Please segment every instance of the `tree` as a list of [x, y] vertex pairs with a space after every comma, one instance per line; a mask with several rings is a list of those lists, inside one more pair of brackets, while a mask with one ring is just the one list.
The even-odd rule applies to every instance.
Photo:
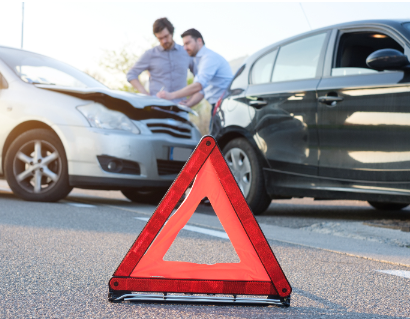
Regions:
[[[139, 54], [135, 52], [141, 52], [141, 48], [137, 48], [131, 42], [127, 42], [118, 49], [104, 50], [99, 60], [99, 65], [100, 67], [98, 71], [93, 70], [85, 70], [85, 72], [107, 86], [112, 89], [130, 92], [134, 93], [138, 93], [126, 79], [126, 75], [129, 70], [139, 58]], [[140, 74], [140, 82], [144, 85], [148, 79], [148, 73], [147, 71]]]
[[133, 88], [126, 79], [126, 74], [134, 64], [139, 58], [138, 54], [134, 53], [131, 43], [126, 43], [118, 50], [104, 50], [103, 54], [100, 60], [99, 65], [106, 71], [117, 77], [118, 83], [115, 88], [116, 89], [129, 92], [137, 93], [138, 91]]

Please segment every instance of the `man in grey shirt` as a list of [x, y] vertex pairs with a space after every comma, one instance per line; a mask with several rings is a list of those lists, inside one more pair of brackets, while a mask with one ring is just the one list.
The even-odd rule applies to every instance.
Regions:
[[[153, 27], [153, 33], [161, 44], [146, 51], [130, 70], [127, 74], [127, 79], [135, 89], [144, 94], [155, 96], [159, 92], [163, 90], [170, 92], [176, 91], [181, 89], [187, 85], [187, 72], [191, 62], [191, 58], [181, 45], [176, 44], [173, 39], [174, 28], [167, 18], [160, 18], [155, 21]], [[149, 83], [149, 94], [137, 78], [144, 70], [148, 70], [150, 74]], [[182, 98], [171, 99], [176, 103], [184, 99]]]

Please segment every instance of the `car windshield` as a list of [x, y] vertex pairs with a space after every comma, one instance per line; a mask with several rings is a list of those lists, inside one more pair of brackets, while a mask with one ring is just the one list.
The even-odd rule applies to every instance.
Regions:
[[0, 47], [0, 59], [4, 61], [24, 82], [35, 84], [43, 84], [85, 88], [105, 87], [104, 85], [85, 73], [75, 68], [57, 60], [38, 54], [16, 49]]

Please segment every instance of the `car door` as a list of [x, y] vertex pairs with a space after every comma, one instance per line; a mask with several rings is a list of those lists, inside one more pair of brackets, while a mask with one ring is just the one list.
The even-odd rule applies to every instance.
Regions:
[[254, 64], [250, 73], [250, 84], [246, 93], [248, 103], [251, 107], [250, 109], [255, 139], [263, 152], [271, 168], [285, 171], [317, 175], [318, 147], [316, 118], [317, 112], [316, 89], [320, 79], [328, 34], [325, 30], [318, 33], [312, 34], [284, 44], [259, 58]]
[[409, 76], [400, 71], [384, 71], [380, 72], [370, 69], [366, 64], [366, 59], [369, 54], [379, 49], [392, 48], [408, 54], [409, 50], [401, 36], [391, 31], [379, 27], [362, 29], [336, 30], [334, 40], [329, 42], [328, 54], [326, 60], [324, 76], [318, 87], [318, 110], [320, 154], [319, 161], [319, 176], [355, 181], [386, 182], [408, 181], [410, 177], [410, 89]]

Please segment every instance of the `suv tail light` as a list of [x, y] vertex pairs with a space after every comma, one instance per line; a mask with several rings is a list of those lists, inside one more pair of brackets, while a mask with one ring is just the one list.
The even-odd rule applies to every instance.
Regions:
[[217, 111], [221, 105], [226, 91], [224, 91], [224, 92], [218, 100], [216, 104], [215, 105], [212, 115], [212, 117], [214, 117]]

